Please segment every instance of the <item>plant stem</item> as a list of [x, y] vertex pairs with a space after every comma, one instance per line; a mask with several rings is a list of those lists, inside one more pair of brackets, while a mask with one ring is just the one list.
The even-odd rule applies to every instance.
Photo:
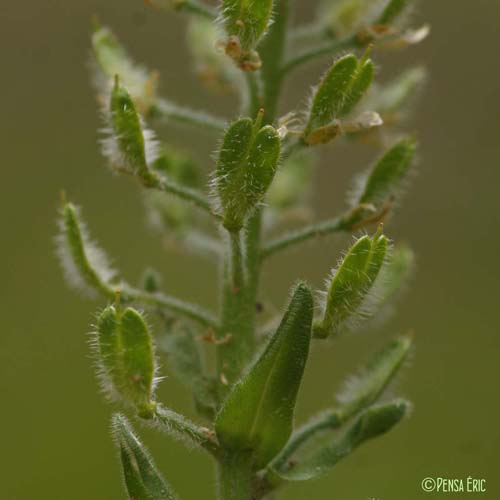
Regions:
[[221, 132], [225, 130], [226, 126], [226, 121], [220, 118], [213, 116], [208, 113], [201, 111], [197, 111], [174, 104], [164, 99], [158, 99], [155, 105], [150, 112], [151, 117], [166, 120], [172, 120], [176, 122], [214, 131]]
[[158, 405], [155, 412], [153, 423], [166, 432], [176, 434], [182, 439], [187, 439], [196, 445], [204, 449], [216, 457], [220, 455], [220, 449], [214, 438], [213, 432], [206, 428], [197, 425], [183, 416], [171, 410]]
[[218, 481], [219, 487], [218, 500], [253, 500], [253, 475], [251, 457], [247, 454], [241, 454], [229, 454], [222, 459], [218, 466]]
[[217, 329], [218, 325], [217, 321], [214, 315], [198, 306], [181, 300], [171, 296], [161, 293], [150, 294], [133, 288], [124, 287], [124, 294], [128, 300], [148, 304], [152, 304], [164, 308], [188, 318], [206, 327]]
[[290, 232], [269, 242], [261, 251], [261, 259], [265, 259], [282, 250], [316, 237], [322, 237], [331, 234], [349, 229], [352, 225], [349, 220], [342, 216], [337, 218], [310, 225], [299, 230]]
[[355, 35], [341, 40], [335, 40], [326, 44], [303, 52], [297, 56], [288, 60], [282, 68], [281, 71], [281, 77], [289, 73], [297, 67], [303, 64], [320, 57], [328, 55], [334, 55], [340, 51], [348, 48], [357, 46], [359, 43]]
[[275, 21], [270, 27], [268, 34], [259, 48], [259, 52], [263, 63], [261, 71], [263, 86], [263, 106], [265, 110], [265, 115], [264, 119], [266, 123], [273, 123], [276, 117], [283, 81], [283, 73], [281, 69], [286, 47], [286, 39], [288, 23], [289, 0], [275, 0], [274, 5]]
[[231, 233], [228, 238], [228, 250], [224, 256], [224, 277], [223, 281], [221, 325], [217, 337], [217, 369], [219, 376], [219, 401], [223, 398], [232, 383], [238, 379], [244, 367], [252, 355], [254, 348], [254, 332], [251, 317], [253, 304], [248, 292], [247, 279], [244, 267], [244, 260], [240, 232]]

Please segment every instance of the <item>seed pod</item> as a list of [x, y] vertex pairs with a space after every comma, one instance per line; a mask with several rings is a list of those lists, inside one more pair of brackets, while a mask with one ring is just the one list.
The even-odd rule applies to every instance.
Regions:
[[232, 389], [216, 418], [215, 427], [219, 439], [223, 446], [235, 452], [252, 452], [255, 467], [260, 468], [266, 465], [285, 445], [292, 431], [295, 403], [308, 355], [311, 335], [311, 326], [313, 310], [313, 301], [311, 292], [305, 284], [299, 284], [296, 288], [283, 320], [264, 350], [250, 369]]
[[395, 197], [401, 185], [407, 176], [412, 165], [416, 150], [416, 141], [409, 137], [398, 142], [391, 148], [380, 158], [372, 169], [365, 183], [357, 204], [371, 204], [380, 209], [391, 198]]
[[141, 314], [132, 308], [127, 308], [123, 312], [119, 311], [113, 306], [108, 306], [98, 317], [96, 329], [96, 348], [100, 369], [100, 376], [104, 387], [112, 396], [117, 395], [137, 409], [139, 415], [144, 418], [152, 418], [155, 407], [153, 399], [153, 393], [155, 381], [155, 361], [151, 334]]
[[123, 415], [115, 414], [112, 419], [112, 433], [115, 441], [120, 451], [120, 455], [122, 464], [124, 481], [130, 500], [176, 500], [177, 498], [171, 487], [162, 477], [149, 453], [132, 430], [128, 421]]
[[143, 127], [142, 121], [128, 91], [120, 82], [117, 76], [110, 98], [110, 114], [109, 119], [111, 130], [111, 136], [103, 142], [103, 153], [110, 159], [111, 165], [119, 170], [125, 170], [138, 176], [146, 183], [152, 180], [154, 175], [147, 166], [157, 158], [157, 144], [152, 133]]
[[339, 461], [347, 456], [356, 448], [368, 440], [379, 436], [389, 431], [403, 418], [410, 408], [410, 404], [402, 400], [397, 400], [384, 404], [370, 407], [361, 414], [350, 428], [339, 438], [325, 442], [308, 455], [302, 456], [296, 465], [288, 470], [284, 468], [273, 472], [283, 479], [290, 481], [304, 481], [319, 477], [330, 471]]
[[237, 89], [241, 83], [241, 73], [227, 56], [216, 49], [217, 33], [217, 28], [211, 20], [198, 17], [193, 17], [189, 19], [187, 40], [194, 64], [194, 69], [197, 75], [204, 84], [212, 90], [223, 93], [233, 91]]
[[356, 56], [349, 54], [338, 59], [322, 79], [314, 94], [309, 114], [309, 118], [303, 134], [305, 142], [309, 144], [315, 144], [328, 142], [341, 132], [339, 120], [348, 115], [363, 96], [373, 81], [374, 69], [373, 61], [365, 57], [359, 60]]
[[351, 416], [377, 401], [398, 372], [408, 355], [412, 346], [412, 338], [408, 335], [394, 340], [373, 358], [369, 364], [360, 371], [358, 375], [350, 378], [346, 381], [344, 388], [337, 398], [341, 406], [340, 410], [343, 420], [347, 420]]
[[410, 106], [424, 84], [427, 78], [427, 73], [424, 67], [418, 66], [409, 69], [400, 74], [397, 78], [380, 88], [376, 89], [374, 95], [370, 97], [369, 107], [378, 111], [381, 115], [385, 123], [390, 125], [398, 122]]
[[226, 52], [244, 71], [254, 71], [260, 67], [260, 60], [258, 55], [254, 50], [265, 33], [271, 21], [271, 17], [273, 5], [273, 0], [267, 0], [252, 1], [246, 0], [223, 0], [221, 7], [222, 22], [228, 37], [226, 45]]
[[237, 231], [241, 229], [247, 216], [264, 197], [275, 175], [280, 154], [280, 139], [276, 130], [269, 125], [259, 129], [260, 116], [255, 123], [250, 118], [243, 118], [233, 123], [226, 132], [218, 157], [214, 187], [223, 213], [224, 225], [229, 231]]
[[90, 238], [85, 224], [81, 218], [78, 209], [71, 203], [64, 201], [60, 214], [59, 226], [60, 230], [57, 240], [59, 257], [67, 279], [70, 284], [92, 296], [97, 292], [113, 299], [115, 292], [112, 282], [116, 276], [116, 272], [111, 267], [106, 255]]
[[316, 337], [324, 338], [332, 334], [337, 334], [348, 321], [367, 312], [363, 308], [386, 257], [388, 242], [384, 235], [375, 234], [373, 239], [366, 235], [357, 240], [348, 252], [334, 272], [329, 284], [326, 300], [325, 310], [323, 319], [314, 325], [314, 333]]
[[118, 75], [124, 83], [141, 112], [147, 113], [156, 101], [157, 78], [155, 73], [149, 73], [143, 68], [134, 63], [111, 30], [107, 27], [97, 26], [92, 35], [92, 48], [99, 72], [95, 80], [97, 88], [103, 100], [107, 100], [112, 89], [115, 76]]
[[396, 21], [398, 17], [402, 15], [407, 8], [411, 0], [388, 0], [385, 7], [377, 19], [375, 24], [380, 25], [389, 25]]

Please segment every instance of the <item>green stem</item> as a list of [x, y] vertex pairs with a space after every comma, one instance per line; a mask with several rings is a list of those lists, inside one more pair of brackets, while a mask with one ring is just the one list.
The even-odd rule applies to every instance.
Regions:
[[227, 454], [218, 465], [218, 483], [219, 487], [218, 496], [219, 500], [253, 500], [253, 477], [251, 457], [246, 454]]
[[[197, 425], [185, 417], [171, 410], [158, 405], [156, 409], [152, 423], [156, 425], [161, 429], [182, 439], [187, 439], [197, 446], [201, 447], [216, 457], [220, 455], [220, 450], [219, 446], [215, 440], [214, 433], [208, 429]], [[145, 421], [150, 423], [150, 420]]]
[[282, 77], [292, 71], [299, 66], [320, 57], [330, 55], [334, 55], [341, 51], [352, 47], [356, 47], [359, 43], [356, 36], [352, 36], [341, 40], [335, 40], [326, 44], [303, 52], [297, 56], [288, 60], [281, 69], [281, 73]]
[[123, 294], [127, 300], [149, 304], [161, 307], [190, 319], [205, 327], [216, 329], [218, 328], [218, 324], [214, 315], [198, 306], [178, 299], [174, 297], [161, 293], [156, 293], [152, 294], [124, 286]]
[[150, 113], [151, 117], [166, 120], [171, 120], [179, 123], [193, 126], [218, 132], [224, 131], [226, 127], [226, 121], [222, 119], [201, 111], [197, 111], [174, 104], [164, 99], [159, 99], [151, 110]]
[[248, 95], [246, 99], [246, 106], [248, 114], [253, 118], [257, 116], [260, 110], [261, 106], [261, 100], [260, 93], [259, 84], [256, 72], [245, 72], [245, 77], [247, 85], [247, 91]]
[[286, 48], [286, 39], [288, 23], [289, 0], [275, 0], [274, 5], [275, 21], [270, 27], [268, 34], [259, 48], [259, 52], [263, 63], [261, 71], [263, 86], [263, 106], [265, 110], [265, 119], [266, 123], [271, 123], [275, 120], [278, 109], [279, 99], [281, 93], [284, 75], [281, 70], [282, 63]]
[[219, 400], [221, 401], [231, 385], [238, 379], [253, 353], [254, 349], [254, 332], [251, 318], [253, 306], [248, 291], [241, 239], [241, 233], [229, 233], [228, 243], [229, 247], [224, 258], [224, 281], [223, 279], [221, 326], [217, 333], [217, 369], [219, 376]]
[[342, 216], [334, 219], [311, 225], [299, 230], [291, 232], [275, 239], [270, 241], [261, 251], [261, 259], [265, 259], [282, 250], [292, 246], [309, 240], [313, 238], [326, 236], [331, 234], [349, 229], [352, 224], [347, 218]]

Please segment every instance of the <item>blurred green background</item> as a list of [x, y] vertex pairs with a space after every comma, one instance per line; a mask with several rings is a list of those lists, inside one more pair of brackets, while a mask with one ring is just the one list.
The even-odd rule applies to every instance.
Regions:
[[[116, 453], [108, 434], [110, 408], [97, 392], [86, 336], [93, 313], [103, 303], [84, 300], [65, 285], [53, 249], [58, 192], [63, 187], [82, 207], [93, 233], [128, 278], [136, 281], [148, 263], [162, 271], [166, 288], [180, 296], [214, 306], [215, 266], [202, 259], [166, 252], [146, 225], [142, 199], [133, 182], [110, 175], [96, 145], [101, 124], [89, 82], [89, 20], [94, 13], [113, 27], [137, 59], [161, 71], [161, 92], [172, 99], [231, 117], [236, 102], [208, 94], [192, 76], [183, 42], [184, 18], [147, 9], [140, 0], [0, 2], [0, 50], [2, 54], [1, 182], [2, 254], [0, 360], [1, 428], [1, 500], [123, 499]], [[498, 398], [500, 332], [498, 327], [500, 143], [499, 139], [500, 81], [498, 25], [500, 2], [493, 0], [422, 1], [417, 18], [431, 22], [433, 34], [422, 46], [377, 58], [381, 80], [410, 63], [426, 62], [432, 77], [411, 125], [422, 141], [419, 174], [387, 232], [394, 239], [408, 241], [418, 254], [418, 273], [395, 318], [382, 331], [347, 337], [314, 351], [301, 397], [298, 419], [330, 403], [342, 375], [356, 367], [391, 336], [414, 328], [418, 348], [411, 367], [400, 381], [399, 392], [415, 402], [414, 415], [390, 435], [366, 445], [322, 480], [285, 491], [283, 499], [408, 500], [424, 498], [474, 498], [474, 494], [425, 494], [419, 485], [424, 477], [486, 478], [488, 499], [500, 498], [499, 462], [500, 404]], [[338, 236], [272, 260], [265, 269], [264, 296], [280, 307], [298, 273], [318, 286], [348, 240]], [[184, 499], [212, 499], [214, 482], [209, 460], [152, 431], [141, 432], [165, 474]], [[316, 201], [318, 217], [326, 217], [341, 207], [352, 174], [367, 164], [375, 152], [369, 148], [338, 145], [324, 148]], [[172, 140], [194, 149], [200, 159], [214, 149], [214, 137], [194, 135], [189, 129], [167, 128]], [[287, 93], [292, 106], [316, 80], [327, 60], [300, 73]], [[189, 398], [172, 380], [165, 381], [160, 389], [163, 400], [177, 409], [190, 412]], [[305, 21], [311, 3], [296, 2]]]

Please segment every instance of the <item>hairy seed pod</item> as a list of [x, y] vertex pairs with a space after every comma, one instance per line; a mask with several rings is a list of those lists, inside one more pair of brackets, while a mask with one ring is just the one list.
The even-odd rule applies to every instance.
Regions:
[[323, 77], [313, 96], [308, 121], [303, 133], [304, 140], [309, 144], [323, 143], [328, 141], [323, 138], [318, 139], [318, 131], [327, 127], [331, 128], [337, 124], [337, 129], [336, 133], [329, 132], [328, 140], [332, 139], [341, 132], [339, 119], [340, 120], [348, 115], [361, 99], [372, 83], [374, 74], [374, 63], [365, 56], [359, 59], [351, 53], [338, 59]]
[[305, 284], [299, 284], [295, 289], [291, 300], [282, 322], [262, 353], [247, 373], [232, 389], [216, 418], [215, 426], [218, 437], [222, 445], [235, 452], [252, 452], [255, 468], [261, 468], [276, 456], [286, 443], [292, 431], [294, 411], [297, 395], [308, 356], [311, 333], [311, 326], [313, 310], [313, 300], [311, 292]]
[[120, 79], [128, 89], [135, 103], [142, 113], [147, 113], [156, 101], [157, 76], [154, 72], [149, 73], [143, 68], [134, 63], [115, 35], [109, 28], [98, 25], [92, 34], [92, 48], [98, 71], [96, 78], [96, 86], [101, 98], [107, 99], [112, 89], [115, 76], [119, 75]]
[[376, 163], [365, 182], [363, 190], [358, 200], [358, 204], [371, 204], [380, 209], [391, 197], [395, 197], [402, 183], [407, 176], [412, 165], [416, 150], [416, 141], [409, 137], [398, 142], [387, 151]]
[[155, 366], [155, 359], [151, 334], [141, 314], [132, 308], [127, 308], [122, 312], [114, 306], [107, 306], [98, 317], [96, 328], [96, 348], [101, 371], [100, 375], [105, 389], [109, 389], [111, 394], [117, 394], [126, 402], [135, 407], [142, 418], [150, 418], [154, 415], [155, 404], [153, 398]]
[[225, 227], [230, 231], [237, 231], [241, 229], [247, 216], [264, 197], [275, 175], [280, 155], [280, 139], [276, 130], [271, 126], [259, 127], [260, 118], [254, 123], [250, 118], [244, 118], [232, 123], [226, 132], [218, 157], [214, 186], [223, 214]]
[[371, 407], [364, 411], [346, 431], [338, 437], [324, 440], [311, 452], [304, 456], [300, 456], [297, 464], [287, 470], [286, 466], [281, 470], [275, 470], [272, 472], [282, 479], [290, 481], [305, 481], [320, 477], [329, 472], [339, 461], [347, 456], [359, 446], [368, 440], [382, 435], [390, 430], [404, 418], [410, 407], [409, 403], [403, 400], [398, 400]]
[[338, 334], [345, 322], [360, 312], [360, 309], [372, 288], [386, 258], [388, 243], [386, 236], [377, 234], [372, 238], [366, 235], [357, 240], [349, 250], [334, 273], [329, 283], [323, 319], [314, 325], [314, 336], [324, 338], [332, 334]]
[[177, 497], [172, 490], [170, 485], [163, 479], [148, 451], [140, 441], [133, 431], [128, 421], [123, 415], [115, 414], [112, 418], [112, 433], [116, 444], [119, 449], [122, 464], [124, 481], [130, 500], [177, 500]]

